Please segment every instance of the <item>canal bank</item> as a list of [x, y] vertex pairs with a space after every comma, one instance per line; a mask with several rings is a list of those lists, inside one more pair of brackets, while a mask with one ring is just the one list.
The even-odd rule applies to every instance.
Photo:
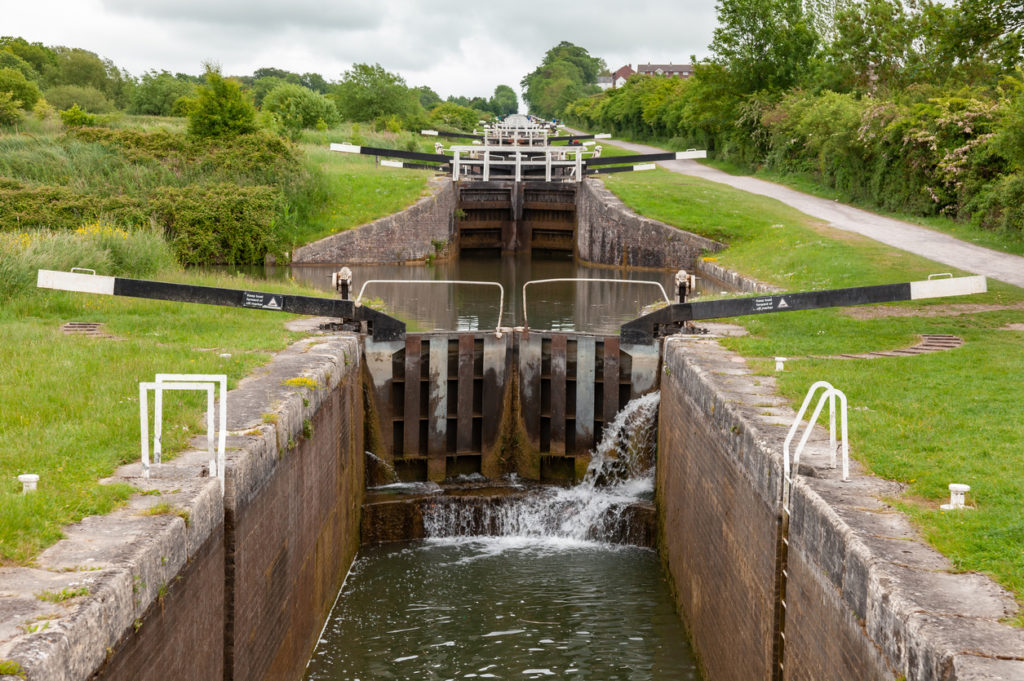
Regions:
[[[298, 679], [357, 549], [363, 488], [362, 407], [358, 345], [354, 336], [328, 336], [301, 341], [229, 395], [229, 468], [223, 504], [217, 481], [206, 476], [204, 446], [164, 465], [146, 482], [137, 464], [122, 468], [117, 477], [157, 493], [139, 495], [127, 509], [67, 528], [69, 537], [42, 554], [33, 568], [5, 568], [0, 575], [4, 641], [0, 658], [17, 660], [31, 679]], [[827, 465], [820, 432], [805, 458], [794, 494], [788, 565], [784, 679], [1018, 679], [1024, 672], [1024, 632], [999, 623], [1017, 610], [1011, 596], [978, 574], [957, 574], [947, 560], [923, 544], [907, 520], [883, 501], [899, 494], [899, 486], [854, 472], [852, 482], [841, 483]], [[672, 337], [664, 356], [657, 483], [660, 551], [707, 679], [771, 679], [779, 648], [778, 508], [781, 491], [781, 442], [794, 414], [774, 392], [772, 378], [753, 375], [740, 359], [709, 338]], [[55, 604], [36, 597], [42, 593], [75, 593], [89, 591]]]
[[[804, 453], [792, 495], [792, 517], [788, 530], [788, 554], [783, 563], [780, 539], [783, 440], [796, 414], [775, 393], [773, 377], [755, 375], [743, 359], [708, 338], [676, 337], [667, 340], [663, 367], [657, 483], [660, 551], [708, 680], [799, 679], [827, 680], [910, 679], [925, 681], [1024, 679], [1024, 631], [1002, 623], [1019, 609], [1011, 594], [980, 573], [959, 573], [949, 560], [927, 545], [906, 517], [886, 501], [900, 497], [901, 485], [869, 476], [853, 461], [851, 479], [845, 483], [829, 464], [827, 430], [818, 429]], [[779, 608], [781, 590], [789, 607]]]
[[143, 490], [126, 507], [106, 516], [89, 517], [65, 530], [67, 537], [40, 554], [32, 567], [0, 568], [0, 660], [14, 660], [27, 678], [35, 680], [122, 679], [298, 679], [357, 550], [363, 488], [362, 397], [358, 343], [354, 335], [309, 338], [294, 344], [228, 394], [227, 474], [223, 496], [218, 479], [209, 477], [205, 438], [193, 440], [194, 449], [153, 468], [152, 478], [144, 479], [139, 463], [121, 467], [109, 482], [125, 482]]
[[[68, 528], [69, 540], [41, 558], [34, 569], [5, 569], [2, 581], [4, 623], [0, 659], [17, 659], [32, 678], [288, 678], [308, 653], [355, 550], [355, 525], [362, 488], [360, 358], [353, 337], [304, 340], [228, 399], [245, 405], [245, 416], [233, 421], [227, 493], [222, 502], [217, 483], [203, 475], [203, 454], [193, 451], [166, 467], [169, 477], [150, 482], [162, 495], [140, 495], [125, 511]], [[661, 426], [682, 432], [663, 434], [662, 544], [666, 562], [709, 678], [769, 678], [780, 640], [775, 605], [779, 574], [777, 556], [778, 436], [766, 437], [760, 416], [787, 426], [794, 414], [756, 386], [731, 385], [728, 377], [739, 376], [736, 358], [680, 349], [672, 340], [662, 379], [671, 396]], [[975, 590], [955, 599], [933, 584], [915, 585], [920, 573], [963, 582], [942, 559], [902, 554], [913, 536], [905, 522], [858, 530], [846, 518], [862, 512], [890, 520], [877, 500], [899, 492], [883, 483], [875, 490], [863, 480], [829, 489], [825, 475], [815, 498], [798, 485], [792, 534], [791, 611], [786, 617], [786, 678], [1018, 678], [1023, 654], [1018, 631], [997, 623], [1012, 611], [1012, 601], [975, 574], [966, 580]], [[739, 396], [749, 391], [760, 396], [744, 410]], [[969, 622], [968, 634], [943, 628], [950, 623]], [[844, 507], [850, 489], [866, 493]], [[123, 479], [138, 481], [138, 469], [127, 468]]]

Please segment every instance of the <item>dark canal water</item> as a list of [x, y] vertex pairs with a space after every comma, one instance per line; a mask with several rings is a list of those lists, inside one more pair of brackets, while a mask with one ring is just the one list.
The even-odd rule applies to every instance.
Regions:
[[686, 680], [699, 678], [655, 551], [561, 538], [488, 537], [437, 539], [405, 545], [386, 545], [363, 550], [355, 563], [309, 667], [306, 679], [341, 681], [495, 679]]

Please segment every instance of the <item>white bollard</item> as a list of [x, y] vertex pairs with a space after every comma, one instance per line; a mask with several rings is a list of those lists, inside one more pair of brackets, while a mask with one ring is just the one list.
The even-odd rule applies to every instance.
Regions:
[[18, 476], [18, 480], [23, 484], [23, 494], [25, 494], [36, 491], [39, 478], [39, 475], [35, 474], [23, 474]]
[[775, 357], [775, 371], [778, 372], [784, 371], [784, 364], [788, 358], [784, 357]]
[[948, 485], [950, 492], [950, 503], [941, 505], [940, 509], [947, 510], [958, 510], [967, 508], [965, 505], [965, 494], [970, 491], [970, 486], [965, 484], [951, 483]]

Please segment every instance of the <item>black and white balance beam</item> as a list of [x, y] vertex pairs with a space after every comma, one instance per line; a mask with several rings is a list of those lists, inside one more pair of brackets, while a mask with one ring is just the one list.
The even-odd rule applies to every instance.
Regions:
[[690, 321], [725, 318], [759, 314], [894, 302], [983, 293], [988, 290], [985, 276], [954, 277], [885, 285], [868, 286], [752, 297], [673, 304], [624, 324], [620, 329], [621, 343], [653, 344], [659, 327]]
[[313, 316], [321, 316], [354, 321], [365, 321], [372, 324], [373, 337], [375, 341], [399, 340], [405, 337], [405, 323], [364, 305], [356, 305], [355, 301], [307, 296], [221, 288], [97, 275], [74, 272], [38, 270], [37, 287], [59, 290], [170, 301], [246, 308]]

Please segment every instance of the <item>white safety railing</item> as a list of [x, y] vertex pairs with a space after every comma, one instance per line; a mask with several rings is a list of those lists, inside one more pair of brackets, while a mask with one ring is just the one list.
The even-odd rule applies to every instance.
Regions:
[[496, 328], [493, 330], [496, 336], [500, 338], [502, 334], [502, 330], [501, 323], [503, 315], [504, 291], [503, 286], [499, 283], [495, 282], [448, 280], [388, 280], [372, 279], [364, 282], [355, 301], [355, 305], [362, 305], [361, 300], [364, 292], [368, 285], [373, 284], [400, 284], [407, 285], [436, 284], [459, 285], [493, 286], [499, 288], [499, 308]]
[[600, 146], [592, 150], [587, 146], [569, 147], [515, 147], [511, 149], [497, 145], [477, 146], [454, 145], [449, 150], [452, 154], [452, 172], [453, 180], [458, 180], [472, 169], [478, 170], [484, 182], [490, 180], [492, 169], [499, 167], [513, 169], [516, 182], [522, 180], [524, 169], [544, 168], [545, 172], [545, 181], [552, 181], [554, 169], [563, 168], [568, 169], [570, 177], [576, 180], [582, 177], [583, 162], [586, 157], [599, 157], [601, 153]]
[[529, 328], [527, 313], [527, 298], [526, 291], [528, 286], [536, 284], [562, 282], [579, 282], [610, 283], [644, 285], [654, 286], [659, 288], [667, 304], [671, 304], [671, 301], [661, 283], [653, 281], [601, 278], [554, 278], [552, 279], [532, 280], [525, 283], [522, 287], [524, 328]]
[[[849, 457], [847, 415], [847, 399], [844, 393], [825, 381], [818, 381], [811, 386], [784, 441], [784, 506], [788, 511], [789, 491], [793, 481], [793, 475], [799, 468], [800, 456], [827, 401], [829, 408], [829, 431], [830, 467], [836, 468], [837, 451], [836, 418], [837, 414], [836, 405], [837, 398], [841, 407], [839, 412], [842, 449], [842, 478], [845, 482], [849, 477]], [[813, 413], [791, 458], [790, 445], [812, 400], [819, 391], [823, 390]]]
[[[218, 478], [223, 494], [225, 480], [226, 411], [227, 375], [195, 374], [156, 374], [154, 382], [139, 382], [140, 410], [141, 458], [144, 478], [150, 478], [149, 422], [148, 391], [154, 391], [153, 463], [158, 464], [162, 462], [161, 441], [162, 437], [163, 391], [205, 391], [207, 395], [207, 444], [210, 476]], [[215, 424], [214, 416], [216, 412], [214, 394], [219, 387], [219, 426]], [[216, 455], [213, 448], [215, 436], [217, 440]]]

